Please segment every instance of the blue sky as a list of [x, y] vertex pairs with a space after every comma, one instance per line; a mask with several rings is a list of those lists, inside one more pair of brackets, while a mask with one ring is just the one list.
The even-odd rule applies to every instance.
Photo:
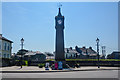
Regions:
[[[62, 15], [64, 15], [65, 19], [65, 27], [64, 31], [65, 43], [65, 47], [73, 47], [73, 49], [76, 45], [80, 47], [86, 46], [87, 47], [92, 46], [95, 51], [96, 49], [96, 38], [98, 37], [100, 40], [100, 46], [106, 46], [106, 54], [110, 54], [112, 51], [116, 51], [118, 48], [118, 3], [116, 2], [62, 2]], [[25, 39], [24, 46], [25, 49], [36, 51], [47, 52], [53, 52], [55, 49], [55, 17], [58, 13], [58, 11], [57, 2], [5, 2], [3, 3], [2, 4], [2, 32], [3, 36], [13, 41], [13, 52], [17, 52], [20, 48], [20, 39], [23, 38]], [[101, 53], [101, 49], [100, 47], [100, 51]]]

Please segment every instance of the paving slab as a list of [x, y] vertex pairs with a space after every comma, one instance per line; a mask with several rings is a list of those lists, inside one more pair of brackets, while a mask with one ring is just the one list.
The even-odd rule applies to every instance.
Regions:
[[43, 68], [40, 68], [36, 66], [23, 66], [21, 69], [20, 66], [13, 66], [11, 67], [4, 67], [0, 68], [1, 71], [0, 72], [5, 73], [38, 73], [42, 72], [40, 73], [45, 72], [63, 72], [76, 71], [89, 71], [102, 70], [118, 70], [118, 67], [99, 67], [101, 68], [91, 66], [85, 67], [83, 66], [79, 68], [72, 68], [60, 70], [52, 70], [50, 67], [49, 70], [45, 70], [44, 66]]

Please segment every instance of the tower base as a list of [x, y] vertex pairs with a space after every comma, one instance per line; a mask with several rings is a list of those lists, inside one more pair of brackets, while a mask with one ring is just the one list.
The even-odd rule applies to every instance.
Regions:
[[[65, 68], [70, 68], [68, 64], [66, 64], [66, 61], [61, 61], [62, 62], [62, 67]], [[61, 62], [59, 61], [55, 61], [55, 63], [58, 62], [56, 63]]]

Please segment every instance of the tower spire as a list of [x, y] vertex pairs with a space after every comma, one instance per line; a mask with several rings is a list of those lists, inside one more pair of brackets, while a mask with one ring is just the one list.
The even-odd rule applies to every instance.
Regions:
[[61, 13], [61, 8], [62, 4], [59, 3], [58, 8], [59, 6], [59, 9], [58, 16], [62, 16]]
[[58, 16], [61, 16], [61, 8], [59, 8], [59, 11]]

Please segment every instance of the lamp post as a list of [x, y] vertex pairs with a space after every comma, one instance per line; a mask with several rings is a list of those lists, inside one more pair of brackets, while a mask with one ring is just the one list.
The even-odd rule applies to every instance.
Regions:
[[99, 41], [101, 41], [97, 38], [96, 40], [97, 44], [97, 49], [98, 61], [98, 68], [100, 68], [99, 63]]
[[86, 51], [87, 59], [89, 59], [89, 55], [87, 51], [87, 48]]
[[22, 57], [23, 49], [23, 45], [24, 39], [22, 37], [21, 42], [21, 69], [22, 67]]

